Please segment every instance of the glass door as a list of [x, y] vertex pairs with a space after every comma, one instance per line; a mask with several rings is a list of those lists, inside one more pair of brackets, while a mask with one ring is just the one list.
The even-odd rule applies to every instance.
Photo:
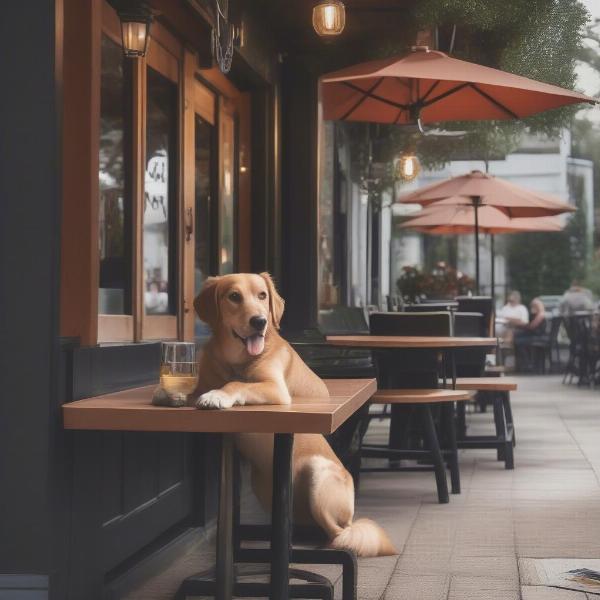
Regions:
[[[196, 79], [194, 89], [194, 209], [195, 216], [194, 297], [199, 293], [206, 278], [218, 272], [215, 258], [217, 249], [218, 239], [216, 234], [218, 219], [218, 205], [215, 201], [218, 195], [218, 190], [216, 186], [217, 158], [216, 144], [217, 140], [215, 121], [215, 96]], [[207, 339], [210, 333], [208, 326], [196, 317], [194, 327], [194, 338], [200, 341]]]
[[235, 157], [236, 137], [235, 133], [236, 127], [234, 110], [228, 101], [221, 97], [219, 119], [219, 152], [220, 177], [219, 188], [219, 274], [228, 274], [235, 272], [236, 260], [236, 187], [237, 183]]

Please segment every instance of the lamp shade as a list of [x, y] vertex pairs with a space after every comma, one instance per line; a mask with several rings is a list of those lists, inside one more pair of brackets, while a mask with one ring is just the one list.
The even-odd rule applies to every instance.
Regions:
[[143, 57], [146, 55], [150, 34], [150, 30], [153, 19], [152, 11], [149, 5], [143, 0], [129, 0], [122, 3], [117, 11], [121, 25], [123, 52], [126, 57], [135, 58]]
[[313, 26], [317, 34], [322, 37], [329, 37], [341, 34], [345, 26], [345, 7], [341, 0], [322, 0], [313, 7]]

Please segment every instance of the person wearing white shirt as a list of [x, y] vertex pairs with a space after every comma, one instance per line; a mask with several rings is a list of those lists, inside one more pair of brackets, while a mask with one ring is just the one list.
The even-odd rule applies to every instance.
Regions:
[[517, 291], [512, 291], [508, 297], [507, 303], [498, 311], [497, 318], [497, 324], [496, 333], [501, 337], [512, 337], [512, 332], [515, 327], [525, 327], [529, 322], [529, 313], [527, 307], [521, 303], [521, 294]]

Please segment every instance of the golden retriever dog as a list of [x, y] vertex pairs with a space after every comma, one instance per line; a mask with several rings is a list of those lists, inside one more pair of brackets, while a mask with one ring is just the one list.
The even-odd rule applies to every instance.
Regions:
[[[198, 409], [227, 409], [237, 405], [290, 404], [294, 396], [329, 397], [328, 391], [322, 380], [310, 370], [294, 350], [277, 332], [285, 304], [277, 292], [269, 273], [255, 274], [236, 274], [209, 278], [194, 303], [198, 316], [210, 326], [212, 333], [199, 361], [199, 386], [193, 398]], [[293, 453], [293, 502], [295, 523], [318, 524], [330, 538], [330, 547], [351, 549], [359, 556], [378, 556], [396, 554], [396, 550], [384, 531], [370, 519], [354, 520], [354, 486], [352, 478], [322, 435], [298, 434], [295, 438]], [[266, 511], [270, 510], [272, 487], [273, 434], [239, 434], [236, 440], [238, 449], [251, 466], [253, 490]]]

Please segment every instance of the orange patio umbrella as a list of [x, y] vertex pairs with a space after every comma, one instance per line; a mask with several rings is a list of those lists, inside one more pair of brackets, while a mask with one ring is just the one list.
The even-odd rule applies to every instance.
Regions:
[[[475, 226], [475, 208], [471, 205], [451, 205], [437, 202], [424, 209], [400, 225], [401, 228], [409, 228], [438, 235], [467, 234], [473, 233]], [[486, 233], [491, 235], [518, 232], [545, 231], [561, 231], [563, 227], [562, 223], [555, 217], [548, 217], [510, 218], [502, 211], [492, 206], [481, 206], [478, 210], [478, 225], [480, 233]]]
[[458, 202], [454, 205], [444, 204], [437, 202], [424, 209], [415, 216], [403, 222], [399, 227], [413, 229], [423, 233], [442, 235], [452, 235], [469, 234], [475, 232], [475, 216], [478, 215], [478, 232], [490, 234], [491, 248], [491, 290], [493, 298], [495, 291], [494, 244], [494, 235], [499, 234], [533, 232], [557, 232], [563, 229], [564, 225], [556, 216], [546, 217], [509, 218], [504, 212], [491, 206], [483, 206], [478, 209], [470, 205], [462, 205]]
[[391, 124], [426, 123], [445, 121], [500, 120], [522, 118], [547, 110], [580, 102], [595, 103], [595, 99], [574, 91], [488, 67], [450, 57], [441, 52], [430, 50], [426, 47], [414, 47], [408, 55], [362, 63], [322, 76], [320, 80], [324, 119], [374, 122]]
[[433, 204], [453, 206], [457, 205], [486, 206], [492, 206], [503, 211], [509, 218], [550, 216], [575, 211], [574, 207], [564, 202], [558, 197], [526, 188], [478, 170], [474, 170], [466, 174], [439, 181], [420, 188], [399, 198], [398, 203], [416, 203], [426, 207]]
[[478, 235], [480, 230], [479, 223], [479, 212], [484, 207], [493, 207], [501, 211], [510, 218], [552, 216], [567, 212], [573, 212], [576, 208], [563, 202], [558, 197], [528, 189], [479, 171], [473, 171], [464, 175], [454, 177], [425, 186], [398, 199], [399, 203], [417, 203], [422, 205], [451, 206], [463, 205], [473, 207], [474, 234], [476, 255], [476, 285], [479, 289], [479, 252]]

